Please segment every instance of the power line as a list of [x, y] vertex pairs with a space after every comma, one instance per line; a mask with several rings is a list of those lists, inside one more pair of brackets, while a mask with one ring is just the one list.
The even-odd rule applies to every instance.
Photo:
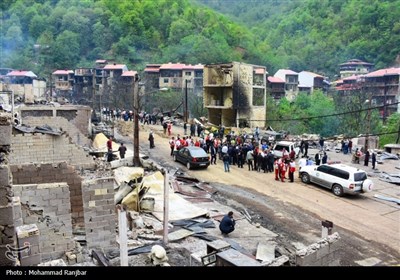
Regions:
[[[312, 119], [319, 118], [324, 118], [328, 117], [344, 115], [357, 113], [360, 112], [371, 110], [385, 107], [387, 106], [399, 104], [400, 102], [396, 102], [394, 103], [388, 104], [374, 107], [370, 107], [365, 109], [358, 110], [345, 112], [327, 115], [316, 116], [310, 117], [297, 118], [289, 119], [266, 119], [266, 120], [271, 122], [274, 121], [299, 121]], [[265, 121], [265, 120], [250, 120], [251, 121]]]

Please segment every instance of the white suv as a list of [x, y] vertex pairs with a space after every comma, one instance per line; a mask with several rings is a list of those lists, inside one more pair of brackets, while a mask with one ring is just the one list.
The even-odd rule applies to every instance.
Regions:
[[312, 165], [302, 167], [300, 171], [300, 175], [302, 182], [307, 183], [311, 182], [330, 189], [337, 196], [342, 196], [346, 193], [351, 194], [355, 194], [372, 191], [373, 185], [371, 180], [367, 178], [367, 173], [363, 170], [342, 164], [336, 164], [328, 165], [324, 164], [319, 166]]
[[289, 141], [279, 141], [274, 145], [273, 150], [275, 158], [280, 158], [282, 157], [283, 149], [285, 149], [289, 155], [292, 150], [296, 151], [295, 152], [295, 157], [298, 158], [300, 153], [300, 148], [296, 146], [296, 143]]

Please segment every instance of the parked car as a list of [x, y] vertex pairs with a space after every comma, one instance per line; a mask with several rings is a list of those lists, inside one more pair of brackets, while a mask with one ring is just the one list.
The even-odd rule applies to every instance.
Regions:
[[311, 165], [302, 167], [300, 171], [300, 175], [302, 182], [307, 183], [311, 182], [329, 189], [337, 196], [342, 196], [345, 194], [357, 194], [371, 191], [373, 188], [373, 182], [367, 178], [367, 173], [363, 170], [342, 164], [324, 164], [319, 166]]
[[182, 163], [185, 164], [188, 169], [191, 169], [195, 167], [202, 167], [207, 168], [210, 164], [210, 158], [208, 154], [202, 148], [193, 146], [189, 146], [191, 147], [184, 147], [178, 150], [179, 151], [174, 151], [174, 160]]
[[275, 158], [279, 158], [282, 157], [282, 153], [284, 148], [285, 148], [289, 155], [292, 150], [296, 151], [295, 152], [296, 158], [298, 158], [300, 153], [300, 147], [297, 146], [295, 142], [287, 141], [279, 141], [274, 145], [273, 150]]

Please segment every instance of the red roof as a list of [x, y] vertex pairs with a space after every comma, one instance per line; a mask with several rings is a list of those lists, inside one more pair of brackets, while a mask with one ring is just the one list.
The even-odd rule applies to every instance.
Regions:
[[357, 80], [363, 77], [363, 75], [353, 75], [345, 78], [343, 78], [343, 81], [356, 80]]
[[124, 70], [122, 69], [127, 69], [126, 65], [122, 64], [109, 64], [103, 67], [105, 68], [102, 69], [109, 70], [120, 70], [118, 69]]
[[255, 74], [264, 74], [265, 73], [265, 69], [263, 68], [255, 68], [254, 70]]
[[365, 77], [377, 77], [393, 75], [400, 75], [400, 68], [388, 68], [386, 69], [382, 69], [366, 74]]
[[160, 71], [161, 69], [164, 70], [181, 70], [187, 65], [179, 63], [173, 64], [174, 63], [169, 63], [167, 64], [162, 64], [160, 67]]
[[55, 75], [68, 75], [74, 73], [72, 70], [57, 70], [51, 74]]
[[273, 83], [285, 83], [283, 80], [277, 77], [270, 76], [267, 78], [268, 82]]
[[128, 76], [132, 77], [136, 76], [138, 73], [137, 71], [126, 71], [120, 76], [126, 77], [130, 77]]
[[25, 77], [23, 76], [32, 77], [37, 77], [32, 71], [20, 70], [14, 70], [12, 71], [8, 73], [7, 72], [7, 76], [18, 76]]
[[147, 67], [143, 70], [146, 72], [150, 72], [157, 73], [159, 72], [159, 68]]

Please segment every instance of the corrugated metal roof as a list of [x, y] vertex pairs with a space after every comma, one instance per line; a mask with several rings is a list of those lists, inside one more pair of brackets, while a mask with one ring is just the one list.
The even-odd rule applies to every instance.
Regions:
[[31, 71], [21, 70], [15, 70], [10, 72], [5, 76], [25, 76], [34, 78], [38, 77]]
[[55, 75], [66, 75], [74, 73], [73, 70], [57, 70], [51, 74]]

